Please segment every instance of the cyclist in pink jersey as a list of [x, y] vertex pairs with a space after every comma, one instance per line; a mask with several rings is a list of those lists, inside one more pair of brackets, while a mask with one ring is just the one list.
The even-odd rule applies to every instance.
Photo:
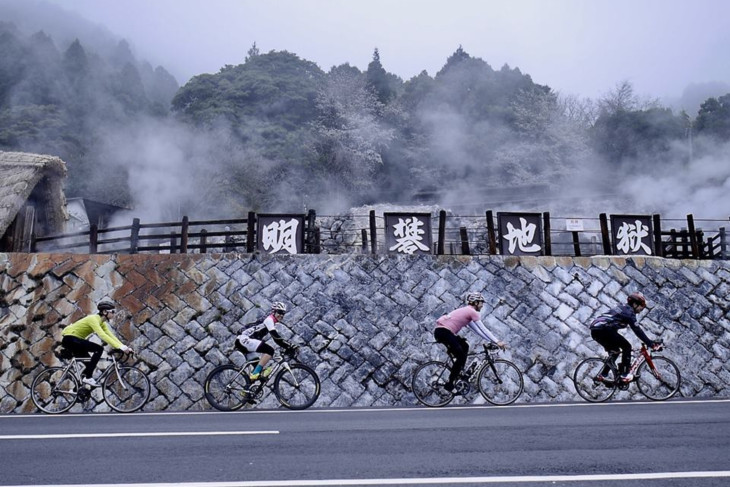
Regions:
[[455, 310], [439, 318], [433, 335], [436, 341], [445, 345], [448, 351], [454, 358], [454, 362], [450, 372], [450, 377], [444, 387], [449, 391], [453, 390], [455, 383], [465, 364], [469, 349], [467, 340], [457, 335], [461, 329], [467, 326], [484, 339], [496, 343], [503, 351], [507, 345], [495, 337], [493, 333], [482, 323], [480, 313], [485, 299], [479, 292], [471, 292], [466, 295], [467, 306]]

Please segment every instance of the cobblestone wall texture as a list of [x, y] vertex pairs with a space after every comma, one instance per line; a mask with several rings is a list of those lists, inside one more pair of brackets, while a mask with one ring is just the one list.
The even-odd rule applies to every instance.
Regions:
[[[246, 324], [263, 317], [272, 300], [283, 300], [290, 306], [282, 334], [302, 344], [301, 360], [315, 368], [322, 380], [322, 393], [315, 407], [402, 406], [417, 404], [408, 386], [415, 366], [430, 357], [446, 357], [442, 347], [433, 343], [432, 330], [436, 317], [461, 305], [465, 292], [477, 289], [485, 294], [484, 322], [510, 345], [505, 355], [518, 364], [525, 374], [525, 391], [519, 402], [578, 401], [569, 376], [580, 359], [600, 353], [600, 347], [590, 340], [586, 324], [603, 311], [624, 301], [627, 294], [640, 288], [650, 300], [650, 308], [639, 319], [651, 337], [661, 335], [668, 345], [665, 353], [677, 362], [683, 372], [683, 397], [730, 397], [730, 261], [684, 261], [655, 258], [456, 257], [339, 255], [271, 256], [252, 254], [158, 255], [0, 254], [0, 412], [34, 413], [28, 394], [33, 377], [44, 367], [59, 362], [52, 351], [64, 326], [94, 310], [94, 303], [107, 296], [120, 303], [128, 317], [115, 325], [118, 334], [139, 352], [138, 364], [148, 372], [154, 388], [145, 410], [208, 410], [201, 383], [213, 366], [244, 358], [232, 349], [235, 335]], [[617, 394], [617, 399], [628, 399], [637, 394], [635, 387]], [[105, 403], [87, 402], [87, 410], [106, 411]], [[279, 407], [273, 395], [257, 407]], [[478, 336], [465, 332], [472, 344], [479, 342]], [[470, 401], [481, 403], [477, 393]], [[626, 332], [634, 344], [639, 340]]]

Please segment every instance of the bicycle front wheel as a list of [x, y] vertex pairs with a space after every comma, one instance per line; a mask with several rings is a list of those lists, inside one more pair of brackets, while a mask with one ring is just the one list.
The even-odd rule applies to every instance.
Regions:
[[320, 395], [320, 381], [314, 370], [303, 364], [290, 364], [288, 369], [284, 369], [277, 374], [273, 388], [275, 394], [280, 403], [287, 408], [295, 410], [300, 410], [308, 408], [314, 404]]
[[603, 370], [606, 367], [605, 360], [600, 358], [588, 358], [579, 363], [574, 373], [573, 380], [576, 390], [581, 397], [587, 401], [592, 402], [602, 402], [606, 401], [614, 395], [617, 387], [617, 378], [613, 369]]
[[431, 361], [421, 365], [415, 370], [412, 381], [412, 390], [417, 400], [424, 405], [430, 407], [440, 407], [449, 403], [453, 400], [454, 396], [451, 392], [447, 391], [444, 387], [448, 380], [450, 373], [447, 364], [437, 361]]
[[133, 366], [120, 366], [107, 375], [102, 385], [102, 392], [104, 400], [110, 407], [116, 411], [124, 413], [133, 412], [142, 408], [150, 396], [151, 388], [149, 380], [143, 371]]
[[478, 383], [479, 391], [486, 400], [492, 404], [497, 405], [509, 405], [516, 401], [521, 394], [524, 386], [523, 377], [522, 373], [514, 363], [503, 359], [496, 359], [490, 364], [486, 364], [481, 370], [478, 377]]
[[659, 401], [666, 400], [674, 396], [679, 390], [681, 382], [681, 378], [679, 369], [675, 363], [669, 359], [661, 356], [655, 356], [651, 358], [652, 366], [646, 361], [641, 364], [637, 371], [637, 385], [640, 391], [648, 398], [652, 400]]
[[223, 411], [228, 411], [237, 410], [241, 408], [249, 397], [249, 389], [251, 382], [247, 374], [241, 372], [237, 366], [232, 364], [228, 364], [217, 367], [209, 373], [205, 381], [204, 390], [206, 400], [216, 409]]
[[78, 396], [79, 384], [76, 378], [63, 367], [50, 367], [40, 372], [33, 381], [31, 387], [31, 399], [35, 406], [44, 413], [53, 414], [59, 414], [68, 411], [76, 402]]

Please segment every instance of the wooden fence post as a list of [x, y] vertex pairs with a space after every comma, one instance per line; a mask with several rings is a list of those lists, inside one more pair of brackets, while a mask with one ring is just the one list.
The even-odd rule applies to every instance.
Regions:
[[727, 252], [726, 233], [725, 227], [720, 227], [719, 231], [720, 243], [720, 258], [724, 259], [729, 257], [729, 256]]
[[315, 243], [315, 234], [314, 236], [315, 227], [316, 213], [314, 209], [310, 209], [307, 214], [306, 227], [306, 238], [305, 253], [318, 253], [314, 251]]
[[89, 254], [96, 254], [98, 251], [98, 227], [96, 223], [90, 224], [89, 237]]
[[188, 249], [188, 238], [189, 220], [187, 216], [184, 216], [182, 220], [181, 229], [181, 234], [180, 253], [187, 253]]
[[361, 229], [361, 252], [362, 254], [366, 254], [368, 249], [367, 242], [368, 239], [367, 234], [367, 230], [365, 229]]
[[576, 257], [580, 257], [581, 256], [581, 252], [579, 236], [579, 232], [577, 231], [572, 231], [572, 236], [574, 251], [574, 253]]
[[174, 230], [170, 232], [170, 254], [174, 254], [177, 247], [177, 240], [175, 231]]
[[207, 253], [207, 246], [206, 248], [207, 242], [207, 230], [205, 229], [201, 229], [200, 236], [200, 253]]
[[140, 223], [140, 218], [133, 218], [132, 226], [130, 234], [130, 254], [138, 254], [139, 241]]
[[436, 255], [444, 255], [445, 247], [444, 249], [445, 241], [445, 236], [446, 214], [446, 210], [440, 210], [439, 215], [439, 219], [438, 238]]
[[543, 217], [544, 239], [544, 255], [548, 256], [552, 256], [551, 239], [551, 233], [550, 212], [543, 212]]
[[314, 238], [313, 251], [316, 255], [321, 253], [321, 247], [320, 245], [321, 243], [320, 228], [316, 227], [314, 229]]
[[659, 257], [664, 257], [664, 251], [663, 247], [662, 240], [661, 218], [659, 214], [654, 214], [653, 217], [654, 237], [655, 255]]
[[248, 212], [247, 224], [246, 247], [246, 253], [253, 253], [255, 249], [255, 226], [256, 216], [255, 212]]
[[601, 213], [599, 216], [602, 238], [603, 250], [605, 255], [612, 255], [611, 241], [608, 226], [608, 221], [606, 213]]
[[670, 229], [670, 237], [671, 247], [665, 249], [664, 253], [666, 257], [672, 257], [677, 258], [678, 254], [678, 250], [679, 246], [677, 233], [675, 229]]
[[492, 210], [488, 210], [486, 213], [487, 229], [487, 233], [489, 252], [492, 256], [497, 254], [496, 233], [494, 223]]
[[461, 251], [462, 255], [470, 255], [470, 249], [468, 240], [468, 236], [466, 227], [462, 226], [460, 229], [461, 247]]
[[370, 236], [371, 244], [371, 253], [376, 255], [377, 251], [377, 240], [376, 221], [375, 210], [370, 210], [369, 215]]
[[696, 234], [697, 232], [698, 252], [698, 258], [707, 258], [707, 253], [704, 246], [711, 246], [711, 242], [708, 236], [707, 241], [705, 244], [705, 235], [703, 229], [697, 229]]
[[691, 249], [692, 256], [696, 259], [700, 259], [699, 247], [697, 239], [697, 235], [695, 229], [694, 219], [692, 214], [688, 214], [687, 217], [688, 227]]

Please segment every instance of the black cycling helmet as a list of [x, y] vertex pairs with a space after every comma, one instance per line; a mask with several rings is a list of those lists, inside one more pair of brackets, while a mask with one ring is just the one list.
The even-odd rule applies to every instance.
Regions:
[[112, 310], [116, 307], [114, 303], [110, 301], [103, 301], [99, 303], [98, 302], [97, 308], [100, 314], [101, 312]]
[[627, 302], [629, 305], [638, 304], [644, 307], [646, 307], [646, 300], [644, 296], [640, 293], [639, 292], [635, 292], [630, 294], [627, 298]]

